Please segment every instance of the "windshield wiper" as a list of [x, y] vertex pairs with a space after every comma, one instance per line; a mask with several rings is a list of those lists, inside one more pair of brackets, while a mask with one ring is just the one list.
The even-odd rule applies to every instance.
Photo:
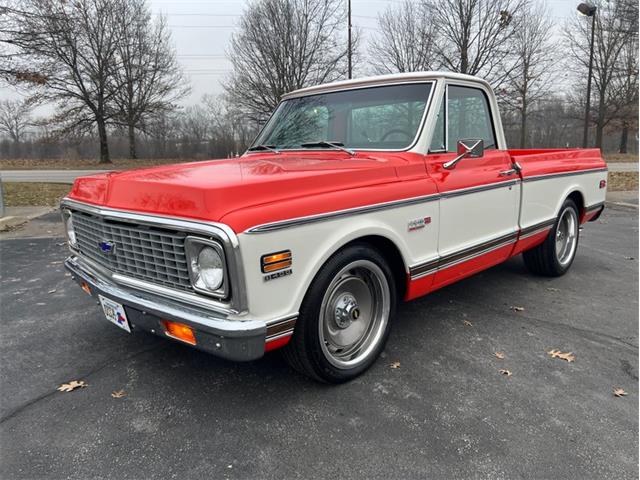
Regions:
[[304, 148], [322, 147], [338, 149], [346, 152], [353, 156], [355, 155], [355, 151], [345, 147], [342, 142], [320, 141], [315, 142], [310, 142], [299, 145]]
[[257, 151], [266, 150], [279, 154], [280, 152], [276, 147], [275, 145], [270, 145], [261, 144], [250, 147], [246, 150], [249, 151]]

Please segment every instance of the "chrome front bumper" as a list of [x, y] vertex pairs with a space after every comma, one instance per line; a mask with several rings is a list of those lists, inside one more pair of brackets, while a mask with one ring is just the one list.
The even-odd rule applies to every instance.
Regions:
[[[81, 285], [86, 284], [89, 288], [91, 296], [97, 299], [100, 294], [124, 306], [132, 331], [143, 330], [167, 338], [174, 339], [167, 335], [161, 321], [168, 320], [186, 324], [194, 330], [196, 341], [194, 347], [223, 358], [238, 361], [248, 361], [264, 356], [267, 333], [267, 325], [265, 321], [249, 320], [230, 320], [224, 314], [198, 307], [193, 307], [170, 299], [117, 284], [93, 268], [79, 257], [71, 256], [65, 260], [65, 266], [77, 283]], [[270, 335], [274, 325], [279, 325], [280, 321], [270, 325]]]

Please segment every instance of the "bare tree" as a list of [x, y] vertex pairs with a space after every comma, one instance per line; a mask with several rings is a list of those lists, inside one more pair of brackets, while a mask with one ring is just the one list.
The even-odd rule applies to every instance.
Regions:
[[514, 34], [518, 31], [524, 0], [432, 0], [434, 6], [431, 10], [434, 22], [438, 27], [436, 54], [441, 66], [448, 70], [473, 75], [480, 75], [498, 86], [504, 80], [508, 72], [507, 61], [511, 53], [511, 41]]
[[121, 39], [119, 30], [115, 28], [117, 16], [121, 13], [122, 0], [70, 0], [62, 2], [55, 0], [21, 0], [21, 9], [30, 14], [13, 16], [15, 28], [10, 34], [10, 43], [19, 53], [19, 62], [15, 68], [19, 71], [34, 72], [43, 82], [35, 82], [30, 78], [19, 79], [38, 88], [41, 101], [57, 104], [56, 120], [64, 131], [88, 132], [95, 127], [98, 133], [100, 148], [100, 163], [109, 163], [110, 159], [107, 138], [107, 125], [113, 115], [110, 102], [119, 85], [114, 85], [114, 70], [120, 67], [114, 62], [118, 44]]
[[523, 20], [520, 26], [513, 35], [510, 43], [513, 56], [512, 67], [508, 69], [503, 89], [498, 91], [501, 104], [507, 110], [514, 110], [519, 120], [519, 148], [526, 148], [528, 135], [527, 126], [527, 121], [535, 104], [548, 96], [555, 83], [558, 72], [555, 67], [558, 60], [556, 56], [557, 52], [556, 44], [553, 39], [553, 24], [545, 5], [535, 5], [535, 13], [531, 6], [525, 6], [521, 12]]
[[382, 74], [400, 72], [409, 72], [429, 70], [434, 67], [435, 39], [435, 26], [429, 3], [423, 1], [419, 3], [409, 0], [404, 0], [400, 5], [388, 7], [378, 18], [379, 35], [370, 41], [369, 52], [369, 57], [375, 73]]
[[[596, 133], [595, 146], [602, 148], [603, 133], [605, 129], [616, 117], [619, 103], [612, 89], [612, 84], [619, 73], [623, 50], [628, 43], [635, 43], [638, 33], [638, 3], [634, 0], [612, 0], [595, 2], [598, 8], [595, 20], [595, 45], [593, 69], [594, 94], [596, 98], [594, 105], [595, 112], [591, 112], [591, 120], [595, 117]], [[569, 66], [573, 68], [576, 75], [581, 80], [586, 78], [589, 64], [589, 53], [592, 21], [581, 18], [577, 18], [567, 26], [566, 36], [571, 48], [571, 59]]]
[[164, 17], [160, 16], [154, 21], [146, 0], [128, 0], [123, 3], [116, 27], [119, 31], [120, 40], [116, 46], [119, 68], [114, 70], [116, 90], [113, 95], [116, 112], [113, 122], [127, 129], [130, 158], [137, 158], [136, 145], [136, 130], [144, 131], [148, 119], [162, 112], [166, 112], [175, 108], [175, 102], [186, 95], [188, 91], [171, 42], [171, 35]]
[[0, 6], [0, 84], [16, 85], [22, 81], [26, 81], [37, 84], [42, 84], [45, 80], [43, 76], [20, 61], [20, 50], [13, 43], [13, 37], [18, 30], [17, 20], [21, 18], [33, 16], [33, 12], [22, 9], [20, 5], [10, 5]]
[[241, 20], [239, 32], [232, 36], [229, 58], [233, 65], [233, 73], [225, 88], [232, 103], [238, 108], [242, 109], [251, 120], [262, 122], [275, 107], [284, 93], [309, 85], [333, 81], [344, 77], [347, 69], [346, 60], [347, 45], [341, 33], [345, 26], [344, 3], [340, 0], [256, 0], [250, 3]]
[[26, 130], [32, 123], [31, 114], [33, 107], [32, 103], [28, 100], [4, 100], [0, 102], [0, 132], [4, 133], [9, 136], [14, 143], [18, 144], [23, 141]]
[[612, 98], [614, 123], [620, 132], [620, 137], [618, 149], [619, 153], [628, 153], [629, 132], [633, 129], [638, 129], [639, 77], [638, 52], [638, 31], [636, 26], [634, 31], [630, 32], [629, 38], [624, 44], [618, 63], [615, 76], [612, 81], [610, 98]]

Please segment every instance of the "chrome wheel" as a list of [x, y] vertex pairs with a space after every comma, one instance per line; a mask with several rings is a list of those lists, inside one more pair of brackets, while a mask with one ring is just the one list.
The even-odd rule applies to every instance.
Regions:
[[578, 221], [576, 212], [573, 208], [569, 207], [562, 212], [556, 231], [555, 246], [556, 257], [561, 266], [565, 266], [570, 263], [574, 255], [577, 246], [578, 230]]
[[356, 367], [366, 360], [376, 348], [383, 337], [389, 318], [391, 306], [391, 294], [386, 276], [379, 266], [368, 260], [357, 260], [347, 265], [334, 277], [326, 291], [320, 308], [319, 331], [322, 351], [326, 359], [335, 367], [345, 369]]

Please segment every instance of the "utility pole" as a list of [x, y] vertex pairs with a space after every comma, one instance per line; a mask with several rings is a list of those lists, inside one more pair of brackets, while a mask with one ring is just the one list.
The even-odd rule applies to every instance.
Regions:
[[594, 44], [596, 24], [596, 17], [597, 7], [590, 4], [582, 3], [576, 8], [581, 14], [588, 17], [592, 17], [591, 35], [590, 44], [590, 54], [587, 87], [586, 105], [583, 132], [583, 140], [582, 147], [587, 149], [588, 143], [588, 135], [590, 111], [591, 89], [593, 70]]
[[352, 79], [352, 29], [351, 0], [348, 0], [348, 50], [347, 54], [348, 58], [348, 79]]

